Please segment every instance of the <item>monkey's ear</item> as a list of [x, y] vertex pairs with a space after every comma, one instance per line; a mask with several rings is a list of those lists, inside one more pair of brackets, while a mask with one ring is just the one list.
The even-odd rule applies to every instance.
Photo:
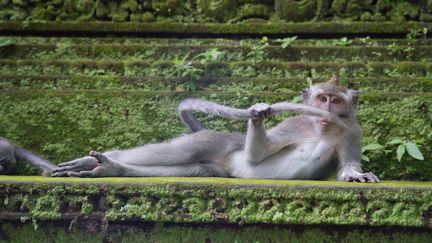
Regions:
[[359, 95], [360, 91], [354, 90], [351, 89], [350, 92], [351, 90], [352, 98], [352, 107], [355, 109], [357, 107], [359, 100]]

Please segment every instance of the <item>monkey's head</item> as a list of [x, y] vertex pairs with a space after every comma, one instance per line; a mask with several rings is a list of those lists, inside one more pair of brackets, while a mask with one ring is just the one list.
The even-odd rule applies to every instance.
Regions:
[[354, 117], [356, 108], [358, 101], [358, 97], [355, 90], [349, 89], [339, 84], [339, 79], [337, 76], [333, 76], [331, 79], [326, 82], [315, 84], [303, 90], [303, 103], [329, 112], [335, 113], [341, 117]]

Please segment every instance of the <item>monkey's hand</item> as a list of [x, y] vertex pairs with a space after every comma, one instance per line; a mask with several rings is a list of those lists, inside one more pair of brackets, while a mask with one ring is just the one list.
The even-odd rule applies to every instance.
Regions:
[[[58, 176], [84, 177], [108, 177], [121, 176], [123, 175], [124, 167], [120, 165], [120, 163], [98, 152], [91, 151], [89, 156], [80, 159], [62, 164], [59, 165], [59, 167], [66, 167], [66, 170], [58, 172], [62, 174]], [[52, 175], [56, 176], [57, 172]]]
[[363, 173], [353, 171], [350, 172], [345, 174], [343, 174], [341, 179], [344, 181], [355, 182], [363, 182], [379, 183], [380, 181], [378, 177], [371, 172]]
[[261, 124], [264, 119], [272, 115], [272, 108], [268, 105], [264, 103], [257, 103], [249, 108], [248, 110], [253, 118], [250, 119], [253, 121], [254, 125], [258, 125]]

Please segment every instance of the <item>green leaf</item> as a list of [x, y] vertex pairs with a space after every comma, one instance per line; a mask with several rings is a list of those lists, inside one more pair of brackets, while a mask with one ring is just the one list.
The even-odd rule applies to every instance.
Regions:
[[303, 97], [302, 99], [302, 96], [295, 96], [291, 102], [293, 103], [297, 103], [301, 101], [302, 101]]
[[4, 47], [13, 45], [15, 44], [15, 40], [7, 39], [3, 40], [0, 40], [0, 47]]
[[364, 155], [362, 155], [362, 160], [369, 162], [370, 160], [368, 156]]
[[394, 144], [399, 144], [403, 143], [403, 141], [399, 139], [394, 139], [387, 144], [389, 144], [393, 145]]
[[397, 157], [398, 161], [402, 161], [401, 160], [405, 152], [405, 144], [400, 144], [397, 149]]
[[409, 155], [414, 158], [418, 160], [424, 160], [424, 157], [419, 149], [416, 144], [415, 144], [411, 142], [407, 142], [406, 145], [406, 149]]
[[369, 144], [367, 145], [362, 147], [362, 151], [365, 152], [363, 151], [374, 150], [382, 149], [385, 147], [379, 144]]
[[312, 86], [313, 85], [312, 80], [310, 77], [307, 77], [307, 80], [306, 78], [308, 86]]

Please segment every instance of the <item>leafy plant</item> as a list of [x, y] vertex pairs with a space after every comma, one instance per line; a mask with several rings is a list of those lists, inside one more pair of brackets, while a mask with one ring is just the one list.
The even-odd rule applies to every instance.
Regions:
[[3, 47], [5, 47], [13, 45], [17, 42], [16, 41], [12, 39], [0, 39], [0, 48]]
[[[395, 139], [387, 143], [387, 145], [398, 145], [397, 150], [396, 148], [396, 153], [398, 161], [401, 161], [405, 153], [407, 153], [413, 158], [419, 160], [424, 160], [424, 156], [423, 155], [419, 149], [416, 144], [410, 141], [404, 141], [400, 139]], [[362, 152], [362, 160], [366, 161], [370, 161], [369, 157], [364, 154], [365, 152], [373, 150], [382, 150], [386, 147], [382, 145], [377, 143], [373, 143], [375, 144], [370, 144], [363, 146], [361, 150]]]
[[416, 144], [410, 141], [405, 141], [398, 139], [394, 139], [387, 144], [392, 145], [398, 145], [396, 152], [398, 161], [400, 161], [403, 159], [402, 158], [406, 152], [413, 158], [419, 160], [424, 160], [424, 156], [423, 155]]
[[284, 49], [291, 45], [298, 37], [299, 36], [292, 36], [294, 37], [289, 37], [281, 39], [277, 39], [276, 42], [281, 43], [281, 47]]
[[370, 161], [369, 157], [364, 154], [367, 151], [376, 150], [380, 150], [384, 148], [384, 146], [376, 143], [374, 144], [370, 144], [366, 145], [361, 148], [362, 156], [362, 160], [369, 162]]
[[246, 56], [252, 59], [252, 61], [254, 64], [261, 63], [267, 57], [267, 53], [265, 51], [265, 47], [266, 49], [269, 45], [268, 39], [267, 37], [263, 37], [257, 44], [251, 46], [251, 48], [250, 52], [248, 52]]
[[195, 81], [201, 77], [203, 77], [202, 76], [204, 72], [203, 70], [192, 65], [192, 61], [188, 60], [190, 53], [189, 51], [184, 57], [180, 59], [177, 57], [174, 59], [173, 64], [174, 64], [173, 69], [169, 74], [169, 76], [174, 77], [188, 77], [189, 81], [186, 83], [181, 85], [177, 85], [176, 90], [181, 91], [195, 91], [197, 88]]
[[352, 40], [350, 40], [346, 37], [343, 37], [339, 39], [333, 41], [333, 45], [336, 46], [350, 46], [352, 44]]
[[209, 62], [214, 62], [221, 61], [225, 53], [226, 52], [221, 51], [220, 52], [218, 48], [211, 48], [200, 54], [194, 57], [194, 59], [199, 61], [200, 63], [205, 64]]

